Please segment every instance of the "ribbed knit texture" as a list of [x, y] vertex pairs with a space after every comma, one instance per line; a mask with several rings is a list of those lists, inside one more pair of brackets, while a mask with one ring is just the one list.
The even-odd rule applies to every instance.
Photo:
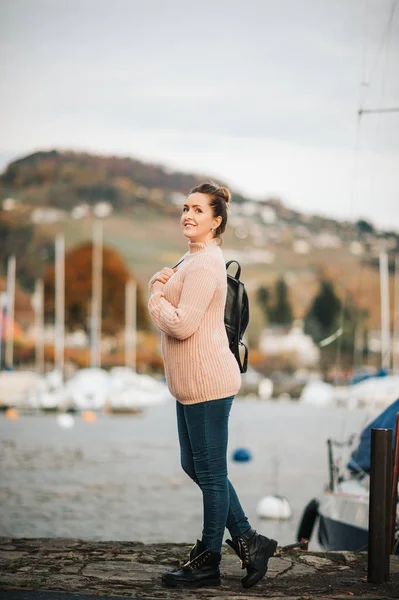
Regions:
[[[218, 237], [206, 242], [188, 242], [189, 249], [178, 269], [163, 287], [163, 291], [152, 294], [147, 305], [153, 321], [161, 331], [161, 348], [164, 361], [167, 384], [172, 395], [182, 404], [191, 404], [235, 395], [239, 391], [241, 384], [241, 373], [236, 360], [229, 348], [224, 322], [224, 313], [227, 290], [227, 282], [225, 262]], [[149, 280], [149, 289], [157, 276], [157, 273]]]

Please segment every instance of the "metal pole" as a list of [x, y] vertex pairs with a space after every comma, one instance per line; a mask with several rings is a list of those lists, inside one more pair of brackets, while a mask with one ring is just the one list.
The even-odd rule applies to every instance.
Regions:
[[5, 349], [5, 336], [7, 316], [7, 292], [2, 292], [0, 295], [0, 310], [1, 314], [0, 323], [0, 372], [2, 368], [2, 360], [4, 351], [3, 346]]
[[42, 375], [44, 374], [44, 285], [42, 279], [37, 279], [35, 285], [35, 291], [32, 298], [32, 303], [35, 315], [35, 347], [36, 369], [37, 372]]
[[364, 114], [373, 114], [392, 113], [399, 112], [399, 107], [386, 107], [388, 108], [372, 109], [359, 109], [358, 111], [358, 115], [360, 116]]
[[353, 361], [354, 365], [354, 368], [362, 366], [363, 357], [364, 343], [364, 330], [363, 323], [358, 323], [355, 330], [354, 343], [354, 357]]
[[63, 381], [64, 367], [65, 328], [65, 240], [63, 234], [58, 234], [56, 238], [55, 251], [56, 255], [55, 260], [55, 295], [56, 299], [55, 312], [55, 367], [60, 374]]
[[371, 429], [371, 455], [370, 478], [369, 513], [368, 552], [368, 582], [375, 583], [382, 583], [389, 580], [389, 559], [391, 543], [390, 528], [392, 469], [392, 429]]
[[395, 441], [394, 453], [393, 462], [393, 480], [392, 485], [391, 508], [391, 553], [394, 554], [395, 552], [395, 536], [396, 518], [398, 498], [398, 490], [399, 468], [399, 412], [396, 416]]
[[101, 367], [101, 343], [102, 321], [102, 266], [103, 244], [103, 226], [101, 221], [95, 221], [93, 227], [92, 274], [92, 302], [91, 315], [92, 319], [91, 323], [92, 327], [91, 358], [90, 362], [92, 367]]
[[333, 440], [329, 439], [327, 440], [328, 450], [329, 472], [329, 488], [331, 492], [333, 492], [335, 487], [335, 471], [333, 457], [332, 445], [332, 441]]
[[393, 335], [392, 358], [392, 364], [393, 374], [399, 374], [399, 255], [397, 255], [395, 259], [394, 291], [394, 318]]
[[379, 256], [380, 266], [380, 283], [381, 305], [381, 367], [390, 370], [390, 331], [389, 294], [389, 284], [388, 261], [388, 257], [387, 252], [381, 251]]
[[12, 370], [13, 366], [14, 331], [15, 288], [16, 266], [16, 260], [15, 256], [11, 256], [8, 261], [7, 278], [7, 312], [6, 327], [5, 366], [7, 370]]
[[129, 280], [126, 285], [125, 300], [126, 303], [125, 314], [125, 365], [136, 371], [136, 357], [137, 335], [137, 283], [133, 280]]

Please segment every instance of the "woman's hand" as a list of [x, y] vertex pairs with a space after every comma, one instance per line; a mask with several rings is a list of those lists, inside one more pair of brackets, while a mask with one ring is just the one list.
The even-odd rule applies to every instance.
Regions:
[[156, 291], [162, 291], [165, 284], [170, 278], [177, 270], [177, 268], [172, 269], [168, 267], [165, 267], [157, 274], [156, 278], [152, 284], [150, 289], [150, 293], [154, 293]]
[[155, 293], [156, 292], [162, 292], [165, 284], [158, 280], [156, 280], [152, 286], [151, 289], [151, 294]]
[[159, 281], [164, 284], [166, 283], [175, 272], [178, 269], [172, 269], [168, 267], [164, 267], [160, 272], [159, 276], [157, 277], [157, 281]]

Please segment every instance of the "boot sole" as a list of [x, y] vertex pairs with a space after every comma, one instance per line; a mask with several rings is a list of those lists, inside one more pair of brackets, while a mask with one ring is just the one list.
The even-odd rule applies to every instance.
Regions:
[[265, 557], [266, 559], [266, 563], [264, 571], [259, 571], [257, 575], [248, 582], [244, 582], [245, 577], [242, 581], [242, 586], [246, 589], [250, 588], [251, 587], [260, 581], [265, 575], [267, 571], [268, 567], [268, 563], [269, 559], [273, 557], [275, 553], [278, 543], [277, 541], [274, 541], [268, 553]]
[[221, 586], [221, 579], [215, 579], [207, 580], [192, 582], [185, 582], [181, 581], [177, 582], [173, 582], [167, 581], [162, 578], [162, 584], [167, 587], [181, 588], [188, 587], [203, 587], [207, 586], [212, 587]]

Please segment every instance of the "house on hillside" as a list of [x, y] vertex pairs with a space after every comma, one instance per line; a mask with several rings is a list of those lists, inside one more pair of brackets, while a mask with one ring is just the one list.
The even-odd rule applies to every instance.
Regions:
[[33, 210], [30, 217], [31, 221], [36, 224], [50, 224], [58, 222], [65, 219], [67, 215], [66, 211], [54, 208], [42, 207]]

